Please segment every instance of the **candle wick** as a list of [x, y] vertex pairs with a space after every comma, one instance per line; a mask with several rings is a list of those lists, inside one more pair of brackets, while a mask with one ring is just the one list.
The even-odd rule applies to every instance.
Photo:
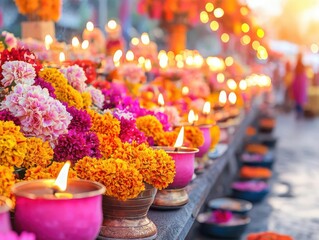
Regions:
[[178, 150], [178, 147], [175, 147], [174, 152], [178, 152], [179, 148]]
[[57, 193], [60, 191], [58, 187], [57, 186], [53, 186], [52, 188], [54, 197], [56, 194]]

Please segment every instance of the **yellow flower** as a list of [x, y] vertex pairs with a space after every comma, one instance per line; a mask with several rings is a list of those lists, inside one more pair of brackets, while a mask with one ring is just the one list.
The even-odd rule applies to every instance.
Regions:
[[115, 149], [120, 148], [120, 147], [122, 143], [119, 137], [110, 136], [106, 134], [96, 133], [98, 137], [100, 143], [99, 145], [99, 149], [102, 155], [105, 159], [109, 158], [114, 151]]
[[3, 42], [1, 40], [0, 42], [0, 51], [1, 53], [4, 49], [5, 51], [5, 46]]
[[155, 160], [156, 164], [152, 163], [151, 167], [147, 164], [148, 165], [143, 165], [142, 169], [140, 171], [144, 177], [144, 181], [152, 185], [156, 188], [160, 190], [166, 188], [169, 184], [173, 182], [175, 174], [175, 163], [173, 159], [163, 150], [151, 150], [155, 153], [153, 159]]
[[14, 185], [15, 181], [14, 169], [13, 167], [9, 167], [2, 165], [0, 165], [0, 196], [4, 196], [12, 199], [13, 197], [12, 193], [11, 192], [11, 187]]
[[12, 121], [0, 121], [0, 164], [2, 165], [9, 166], [13, 166], [20, 167], [23, 163], [24, 157], [25, 159], [27, 145], [26, 144], [26, 139], [22, 133], [20, 131], [20, 127], [15, 125]]
[[52, 161], [54, 152], [49, 143], [50, 142], [43, 142], [40, 138], [32, 137], [31, 138], [27, 138], [27, 153], [24, 160], [23, 166], [27, 168], [39, 166], [43, 167], [47, 167], [51, 162]]
[[117, 159], [115, 158], [121, 159], [133, 166], [141, 173], [143, 177], [143, 181], [150, 184], [159, 189], [162, 189], [168, 186], [173, 180], [175, 173], [175, 164], [171, 157], [163, 150], [154, 150], [144, 143], [139, 145], [135, 142], [131, 143], [123, 143], [121, 147], [117, 148], [111, 156], [112, 158]]
[[[53, 179], [57, 178], [58, 175], [60, 171], [64, 164], [64, 162], [54, 162], [48, 167], [43, 167], [39, 166], [27, 169], [26, 172], [24, 180], [46, 179], [54, 178]], [[77, 174], [75, 170], [71, 169], [69, 171], [68, 178], [71, 179], [77, 178]]]
[[89, 92], [83, 92], [82, 95], [83, 103], [83, 107], [84, 109], [88, 109], [92, 104], [92, 100], [91, 95]]
[[137, 197], [139, 193], [145, 189], [142, 176], [137, 169], [130, 165], [126, 162], [120, 159], [97, 160], [97, 159], [88, 157], [84, 157], [75, 164], [74, 168], [77, 172], [80, 178], [99, 182], [106, 186], [106, 195], [117, 198], [121, 200], [125, 200]]
[[92, 124], [91, 131], [98, 133], [105, 134], [111, 137], [115, 137], [119, 136], [120, 132], [120, 121], [113, 117], [113, 115], [109, 112], [103, 113], [105, 114], [100, 114], [93, 110], [88, 110], [88, 112], [91, 117]]
[[81, 93], [76, 90], [70, 85], [69, 85], [67, 80], [62, 73], [59, 72], [59, 70], [52, 68], [46, 68], [39, 72], [39, 76], [49, 83], [51, 83], [55, 90], [55, 94], [58, 100], [68, 103], [69, 106], [73, 106], [79, 109], [83, 108], [83, 101]]
[[162, 138], [164, 132], [163, 127], [160, 121], [154, 116], [150, 115], [145, 115], [147, 116], [138, 117], [136, 120], [136, 125], [139, 130], [143, 132], [147, 137], [151, 137], [153, 138], [155, 142]]

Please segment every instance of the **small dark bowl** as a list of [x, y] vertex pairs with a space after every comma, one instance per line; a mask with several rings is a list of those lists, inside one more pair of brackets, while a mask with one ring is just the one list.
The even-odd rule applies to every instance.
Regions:
[[276, 146], [277, 142], [278, 139], [271, 134], [260, 134], [258, 135], [257, 136], [257, 140], [261, 143], [265, 145], [270, 148], [274, 148]]
[[259, 167], [266, 167], [264, 168], [272, 169], [273, 163], [275, 162], [271, 161], [267, 162], [268, 161], [254, 162], [246, 162], [242, 161], [242, 164], [246, 166]]
[[206, 212], [198, 215], [197, 220], [200, 224], [200, 230], [203, 234], [216, 237], [225, 238], [230, 238], [237, 239], [242, 235], [245, 230], [246, 226], [250, 223], [250, 218], [246, 216], [235, 215], [234, 213], [233, 218], [230, 222], [221, 224], [210, 222], [208, 221], [212, 213], [210, 212]]
[[216, 198], [218, 199], [213, 199], [208, 202], [208, 207], [212, 210], [226, 210], [230, 211], [235, 214], [246, 215], [252, 208], [252, 204], [251, 202], [240, 199], [230, 198]]
[[232, 194], [233, 197], [241, 199], [252, 202], [252, 203], [256, 203], [262, 201], [266, 196], [269, 192], [269, 190], [268, 188], [261, 191], [256, 192], [254, 191], [242, 191], [234, 189], [232, 189], [233, 193]]

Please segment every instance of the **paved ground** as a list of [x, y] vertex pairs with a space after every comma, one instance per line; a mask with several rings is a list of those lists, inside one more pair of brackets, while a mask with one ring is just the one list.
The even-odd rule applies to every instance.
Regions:
[[274, 231], [288, 234], [294, 237], [295, 240], [319, 240], [319, 119], [296, 119], [292, 113], [287, 114], [279, 114], [278, 117], [275, 135], [279, 137], [279, 141], [277, 145], [276, 154], [277, 159], [274, 168], [274, 176], [271, 181], [272, 185], [272, 191], [263, 202], [256, 204], [250, 214], [252, 221], [242, 238], [244, 240], [247, 233], [265, 231]]

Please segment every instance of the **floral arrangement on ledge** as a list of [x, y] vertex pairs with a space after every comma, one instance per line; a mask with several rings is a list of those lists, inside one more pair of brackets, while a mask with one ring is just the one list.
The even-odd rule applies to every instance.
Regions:
[[73, 165], [68, 177], [94, 180], [103, 183], [106, 187], [108, 195], [123, 200], [134, 198], [145, 188], [144, 184], [148, 183], [159, 189], [165, 188], [173, 181], [175, 173], [175, 164], [171, 157], [163, 150], [154, 150], [149, 145], [147, 136], [138, 129], [137, 116], [158, 116], [163, 123], [162, 127], [166, 129], [168, 124], [166, 115], [156, 113], [139, 107], [135, 101], [128, 99], [117, 108], [111, 107], [114, 100], [106, 91], [102, 91], [88, 84], [86, 74], [80, 66], [76, 65], [68, 66], [61, 69], [44, 68], [33, 53], [26, 49], [13, 49], [0, 52], [0, 86], [1, 90], [0, 111], [0, 195], [12, 198], [10, 188], [16, 181], [46, 178], [55, 178], [66, 160], [70, 160]]
[[59, 20], [61, 14], [62, 0], [14, 0], [15, 3], [19, 13], [26, 16], [30, 21], [39, 21], [37, 20], [46, 21], [55, 21], [55, 22]]

